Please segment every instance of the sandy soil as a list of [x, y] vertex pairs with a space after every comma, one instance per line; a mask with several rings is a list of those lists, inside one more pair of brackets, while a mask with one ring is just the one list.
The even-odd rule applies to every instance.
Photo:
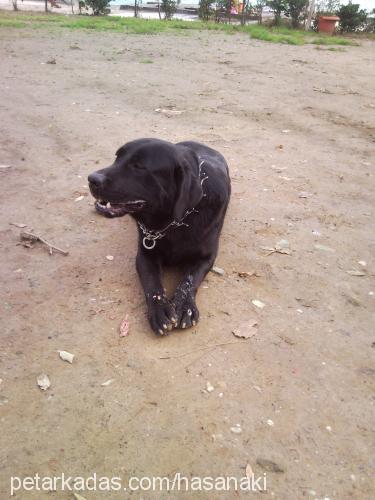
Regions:
[[[9, 498], [9, 476], [91, 475], [108, 476], [173, 476], [177, 471], [186, 476], [243, 476], [249, 463], [256, 476], [267, 472], [266, 498], [371, 499], [372, 446], [374, 359], [374, 164], [370, 157], [374, 144], [374, 43], [334, 51], [268, 44], [245, 37], [192, 32], [185, 35], [126, 36], [122, 34], [2, 30], [0, 36], [2, 59], [0, 112], [1, 165], [2, 200], [0, 220], [2, 256], [0, 401], [1, 443], [1, 499]], [[177, 141], [194, 138], [223, 152], [231, 167], [233, 193], [216, 264], [225, 270], [224, 277], [210, 273], [198, 295], [201, 319], [197, 328], [157, 339], [148, 327], [142, 293], [135, 271], [136, 227], [129, 217], [110, 221], [95, 214], [86, 184], [87, 173], [111, 163], [117, 146], [144, 135]], [[88, 500], [100, 498], [247, 498], [251, 493], [196, 493], [82, 493]], [[70, 253], [50, 255], [41, 244], [28, 249], [19, 243], [20, 229], [9, 223], [21, 223]], [[258, 325], [254, 336], [238, 345], [232, 331], [255, 317]], [[15, 498], [72, 498], [71, 492], [23, 492]], [[281, 239], [289, 240], [291, 254], [269, 253], [261, 247], [273, 247]], [[131, 334], [120, 339], [117, 329], [126, 312], [131, 318]], [[36, 376], [48, 373], [52, 386], [44, 393], [36, 386]], [[72, 365], [58, 359], [58, 349], [76, 354]], [[274, 462], [283, 472], [268, 471], [262, 459]], [[266, 304], [262, 310], [251, 304], [254, 298]], [[180, 114], [154, 112], [158, 109], [184, 111]], [[240, 423], [240, 435], [229, 429]], [[216, 389], [207, 393], [207, 381]], [[246, 270], [251, 277], [237, 276]]]

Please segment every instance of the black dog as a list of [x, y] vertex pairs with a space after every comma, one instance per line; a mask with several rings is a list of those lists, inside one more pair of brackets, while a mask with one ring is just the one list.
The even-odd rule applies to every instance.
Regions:
[[[113, 165], [95, 172], [88, 177], [91, 192], [97, 201], [95, 205], [98, 212], [108, 217], [117, 217], [129, 214], [138, 222], [139, 242], [136, 264], [146, 297], [150, 325], [156, 333], [163, 334], [175, 327], [186, 328], [196, 324], [199, 314], [195, 301], [197, 289], [212, 266], [217, 254], [219, 238], [230, 196], [230, 181], [227, 163], [221, 154], [206, 146], [195, 142], [183, 142], [175, 144], [155, 139], [141, 139], [127, 143], [118, 150]], [[185, 274], [171, 301], [166, 297], [161, 278], [162, 264], [178, 266]]]

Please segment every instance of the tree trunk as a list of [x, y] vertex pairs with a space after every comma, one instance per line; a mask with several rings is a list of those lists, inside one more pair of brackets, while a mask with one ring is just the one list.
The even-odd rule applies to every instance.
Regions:
[[13, 9], [14, 11], [18, 11], [17, 0], [12, 0]]
[[313, 14], [315, 9], [315, 0], [311, 0], [310, 3], [308, 11], [308, 16], [306, 21], [305, 28], [306, 31], [310, 30], [312, 21]]
[[242, 26], [246, 25], [247, 10], [248, 0], [243, 0], [242, 7], [241, 24]]
[[45, 11], [47, 14], [48, 10], [48, 0], [45, 0]]

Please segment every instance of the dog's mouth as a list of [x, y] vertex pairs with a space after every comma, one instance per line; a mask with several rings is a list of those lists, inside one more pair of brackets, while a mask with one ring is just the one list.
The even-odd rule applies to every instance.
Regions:
[[146, 202], [145, 200], [137, 200], [131, 201], [124, 203], [112, 203], [108, 201], [104, 200], [96, 200], [95, 205], [96, 210], [101, 214], [109, 218], [120, 217], [130, 213], [135, 213], [141, 210], [145, 206]]

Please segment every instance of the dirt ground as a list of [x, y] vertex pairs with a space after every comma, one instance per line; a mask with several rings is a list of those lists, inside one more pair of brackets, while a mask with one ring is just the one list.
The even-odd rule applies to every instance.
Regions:
[[[257, 477], [266, 473], [267, 490], [260, 496], [281, 499], [372, 499], [374, 395], [374, 160], [374, 42], [332, 51], [311, 46], [294, 47], [251, 40], [248, 36], [189, 32], [183, 35], [128, 36], [117, 34], [3, 29], [0, 33], [1, 61], [0, 135], [2, 167], [0, 171], [2, 189], [1, 232], [1, 362], [0, 367], [1, 499], [10, 497], [10, 477], [71, 475], [130, 476], [244, 476], [247, 463]], [[202, 319], [196, 328], [158, 339], [148, 328], [142, 291], [135, 271], [136, 227], [130, 218], [108, 220], [95, 213], [87, 187], [87, 173], [111, 163], [116, 148], [131, 139], [150, 136], [174, 141], [199, 140], [221, 151], [230, 163], [233, 193], [216, 264], [225, 270], [224, 277], [210, 273], [197, 295]], [[229, 499], [255, 496], [254, 492], [83, 492], [84, 498], [178, 498]], [[70, 253], [50, 255], [43, 245], [25, 248], [19, 241], [20, 228], [9, 223], [21, 223]], [[19, 491], [15, 499], [73, 498], [72, 492]], [[231, 333], [255, 317], [258, 324], [252, 337], [242, 342]], [[130, 314], [130, 336], [121, 339], [117, 329], [125, 314]], [[43, 372], [49, 375], [51, 386], [45, 393], [37, 387], [36, 377]], [[289, 240], [290, 254], [267, 252], [281, 240]], [[59, 360], [58, 349], [76, 354], [72, 365]], [[266, 304], [262, 309], [251, 303], [255, 299]], [[231, 431], [238, 423], [242, 432]], [[207, 381], [215, 388], [207, 392]]]

